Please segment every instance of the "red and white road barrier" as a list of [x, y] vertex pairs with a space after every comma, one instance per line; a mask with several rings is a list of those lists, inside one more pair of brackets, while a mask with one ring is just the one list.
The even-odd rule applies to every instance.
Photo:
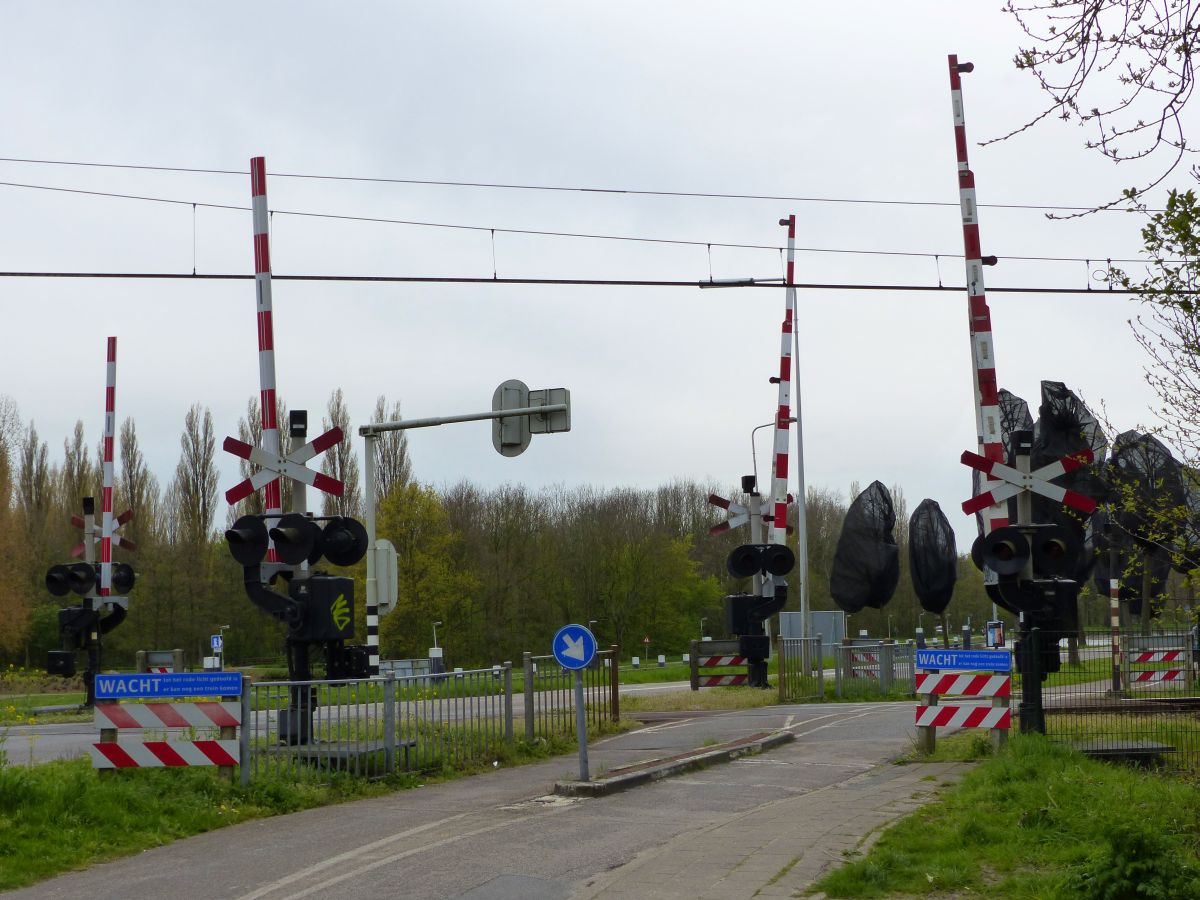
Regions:
[[214, 766], [236, 766], [239, 761], [239, 745], [237, 740], [203, 740], [187, 742], [150, 741], [135, 743], [94, 743], [90, 751], [93, 769], [153, 767]]
[[1170, 650], [1149, 651], [1141, 652], [1134, 652], [1130, 654], [1129, 661], [1131, 664], [1138, 663], [1153, 663], [1157, 662], [1184, 661], [1187, 657], [1187, 651], [1183, 649], [1174, 649]]
[[699, 680], [700, 687], [712, 687], [742, 685], [746, 684], [748, 678], [748, 674], [730, 674], [732, 675], [708, 676], [702, 676]]
[[1011, 677], [1004, 675], [975, 675], [963, 673], [944, 674], [924, 673], [916, 675], [915, 693], [922, 694], [968, 696], [996, 696], [1009, 697], [1011, 690]]
[[1008, 707], [975, 706], [919, 706], [916, 710], [916, 726], [921, 727], [951, 727], [997, 729], [1011, 729], [1011, 711]]
[[1176, 681], [1184, 681], [1187, 677], [1187, 671], [1183, 669], [1169, 669], [1167, 670], [1152, 670], [1131, 672], [1130, 679], [1131, 684], [1147, 684]]
[[699, 658], [697, 664], [701, 667], [712, 667], [738, 665], [745, 665], [747, 660], [743, 657], [735, 655], [729, 655], [727, 656], [715, 656]]
[[[93, 767], [98, 769], [152, 767], [211, 766], [234, 766], [239, 764], [239, 742], [235, 737], [218, 739], [198, 740], [156, 740], [102, 741], [91, 744], [90, 753]], [[107, 730], [143, 732], [147, 730], [158, 731], [169, 728], [236, 728], [242, 724], [241, 702], [213, 702], [147, 703], [143, 704], [97, 703], [94, 712], [95, 726], [102, 731]]]
[[94, 720], [97, 728], [128, 729], [210, 727], [235, 727], [241, 724], [241, 702], [213, 702], [123, 704], [98, 702], [95, 707]]
[[702, 674], [702, 670], [707, 670], [748, 665], [748, 659], [739, 653], [740, 646], [737, 640], [709, 642], [692, 641], [690, 654], [691, 684], [692, 690], [707, 687], [742, 685], [747, 684], [749, 672]]

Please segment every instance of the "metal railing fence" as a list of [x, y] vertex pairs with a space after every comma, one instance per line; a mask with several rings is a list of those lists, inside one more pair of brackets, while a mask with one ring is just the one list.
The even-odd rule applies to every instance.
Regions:
[[[523, 656], [523, 704], [525, 741], [533, 742], [536, 738], [575, 733], [574, 696], [575, 672], [562, 668], [553, 656], [536, 656], [526, 652]], [[589, 728], [619, 720], [619, 648], [614, 644], [609, 650], [597, 652], [591, 665], [581, 671], [583, 676], [584, 698]]]
[[365, 777], [381, 777], [397, 771], [427, 771], [495, 759], [513, 739], [512, 664], [498, 667], [434, 675], [298, 682], [260, 682], [249, 686], [249, 715], [242, 729], [242, 784], [259, 777], [284, 778], [302, 781], [328, 781], [337, 771]]
[[776, 642], [777, 677], [780, 702], [822, 701], [825, 694], [821, 635], [809, 638], [789, 638], [777, 637]]
[[888, 641], [846, 643], [834, 646], [835, 678], [835, 693], [838, 698], [884, 696], [897, 693], [913, 695], [915, 688], [915, 647], [911, 644], [900, 644]]

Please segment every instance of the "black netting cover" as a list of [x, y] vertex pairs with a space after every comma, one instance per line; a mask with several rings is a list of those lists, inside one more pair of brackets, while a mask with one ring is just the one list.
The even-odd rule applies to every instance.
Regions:
[[1117, 529], [1127, 531], [1136, 541], [1152, 545], [1174, 541], [1181, 531], [1182, 517], [1178, 515], [1180, 508], [1186, 508], [1187, 499], [1182, 466], [1157, 438], [1131, 430], [1120, 434], [1114, 442], [1107, 473], [1116, 511], [1114, 517]]
[[922, 608], [934, 614], [942, 614], [951, 601], [957, 576], [957, 556], [955, 536], [947, 518], [936, 501], [926, 498], [918, 506], [909, 521], [909, 554], [912, 582]]
[[[1034, 429], [1034, 423], [1026, 401], [1005, 389], [1000, 389], [997, 394], [1000, 413], [1002, 442], [1005, 460], [1010, 466], [1014, 464], [1015, 459], [1011, 443], [1011, 434], [1015, 431], [1024, 430], [1028, 431]], [[978, 495], [981, 491], [982, 472], [972, 469], [972, 496]], [[1017, 501], [1012, 497], [1007, 503], [1010, 521], [1016, 521], [1017, 509]], [[981, 513], [976, 513], [976, 522], [979, 535], [983, 533], [983, 519]]]
[[875, 481], [853, 501], [845, 517], [833, 559], [830, 580], [830, 593], [837, 605], [848, 613], [855, 613], [866, 607], [881, 608], [891, 599], [899, 579], [899, 556], [897, 543], [892, 533], [895, 523], [894, 507], [889, 491], [881, 482]]
[[[1103, 499], [1105, 492], [1105, 481], [1096, 473], [1103, 472], [1107, 449], [1107, 439], [1097, 420], [1084, 403], [1061, 382], [1041, 381], [1041, 400], [1029, 465], [1034, 470], [1084, 450], [1092, 450], [1093, 465], [1056, 477], [1053, 483], [1098, 500]], [[1051, 514], [1061, 508], [1053, 501], [1034, 493], [1034, 521], [1050, 521]], [[1046, 516], [1038, 516], [1039, 506], [1046, 511]]]

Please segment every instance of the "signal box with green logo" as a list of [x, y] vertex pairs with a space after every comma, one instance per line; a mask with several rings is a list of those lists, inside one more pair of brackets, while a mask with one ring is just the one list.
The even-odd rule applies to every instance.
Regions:
[[352, 638], [354, 633], [354, 584], [352, 578], [324, 575], [315, 575], [302, 581], [294, 581], [288, 590], [291, 597], [302, 605], [304, 612], [302, 621], [288, 633], [291, 640], [318, 642], [343, 640]]

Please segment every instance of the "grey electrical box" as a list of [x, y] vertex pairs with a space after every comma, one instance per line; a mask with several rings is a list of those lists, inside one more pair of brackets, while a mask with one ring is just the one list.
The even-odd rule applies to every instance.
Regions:
[[528, 405], [532, 407], [563, 404], [567, 406], [566, 410], [534, 415], [529, 416], [529, 430], [531, 434], [546, 434], [570, 431], [570, 390], [563, 388], [528, 391]]

